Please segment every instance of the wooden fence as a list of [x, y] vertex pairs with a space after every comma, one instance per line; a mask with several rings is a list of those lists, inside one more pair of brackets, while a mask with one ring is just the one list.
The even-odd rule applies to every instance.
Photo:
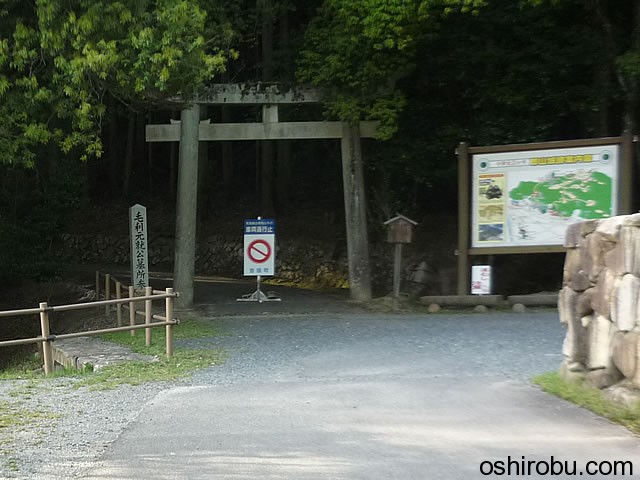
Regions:
[[[51, 343], [58, 339], [66, 339], [87, 336], [92, 336], [121, 331], [130, 331], [131, 335], [135, 335], [136, 330], [145, 329], [145, 344], [150, 347], [152, 337], [151, 328], [164, 326], [166, 330], [166, 357], [171, 357], [173, 353], [173, 326], [179, 324], [178, 320], [173, 318], [174, 306], [174, 299], [179, 295], [171, 288], [167, 288], [163, 291], [154, 290], [150, 287], [146, 287], [142, 296], [136, 296], [136, 292], [132, 286], [123, 287], [123, 283], [107, 274], [96, 273], [96, 298], [100, 299], [101, 283], [104, 277], [104, 294], [105, 300], [99, 300], [92, 302], [55, 306], [49, 306], [47, 302], [41, 302], [37, 308], [4, 311], [0, 311], [0, 318], [6, 317], [30, 315], [40, 315], [41, 335], [37, 337], [5, 341], [0, 342], [0, 347], [22, 345], [38, 343], [42, 344], [43, 361], [45, 375], [49, 375], [54, 370]], [[56, 335], [50, 333], [49, 316], [51, 312], [61, 312], [75, 310], [98, 308], [104, 307], [106, 316], [110, 317], [115, 306], [117, 327]], [[152, 313], [154, 300], [165, 300], [164, 316]], [[122, 310], [127, 310], [129, 314], [129, 324], [123, 327]], [[136, 316], [144, 317], [144, 324], [136, 324]], [[136, 310], [136, 304], [144, 303], [144, 310]], [[113, 282], [115, 286], [115, 299], [112, 298], [111, 287]], [[127, 293], [127, 297], [122, 297], [123, 290]]]

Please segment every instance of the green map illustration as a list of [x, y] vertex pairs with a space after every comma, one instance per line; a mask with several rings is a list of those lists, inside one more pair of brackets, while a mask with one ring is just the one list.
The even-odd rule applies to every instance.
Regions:
[[607, 217], [611, 215], [612, 203], [612, 179], [603, 173], [595, 171], [579, 171], [570, 173], [557, 173], [539, 181], [521, 181], [516, 187], [509, 191], [509, 198], [515, 202], [526, 202], [541, 213], [567, 217], [578, 214], [582, 219], [591, 219]]

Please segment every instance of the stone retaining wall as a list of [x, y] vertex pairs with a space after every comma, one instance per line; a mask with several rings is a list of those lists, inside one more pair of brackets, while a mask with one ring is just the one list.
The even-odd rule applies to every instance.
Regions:
[[560, 372], [567, 378], [577, 375], [586, 377], [589, 382], [601, 388], [608, 387], [623, 380], [635, 387], [640, 386], [640, 213], [572, 224], [568, 229], [564, 246], [568, 248], [563, 275], [563, 287], [559, 295], [558, 305], [561, 322], [568, 327], [563, 346], [564, 361]]
[[[330, 246], [312, 242], [306, 242], [302, 245], [284, 240], [277, 243], [276, 256], [277, 278], [282, 281], [300, 284], [308, 284], [318, 287], [331, 287], [340, 288], [348, 284], [348, 270], [346, 258], [339, 252], [331, 251]], [[125, 237], [102, 235], [76, 235], [64, 234], [62, 238], [62, 247], [56, 250], [62, 252], [62, 261], [74, 264], [119, 265], [125, 266], [129, 265], [129, 240]], [[232, 241], [221, 236], [212, 236], [198, 243], [196, 253], [196, 274], [224, 276], [234, 278], [242, 274], [243, 250], [242, 239]], [[174, 257], [174, 238], [166, 236], [157, 236], [149, 239], [149, 267], [158, 269], [171, 270]]]

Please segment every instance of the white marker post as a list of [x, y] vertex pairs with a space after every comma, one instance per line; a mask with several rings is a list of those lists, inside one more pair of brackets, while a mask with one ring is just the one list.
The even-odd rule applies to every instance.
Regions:
[[275, 220], [271, 219], [262, 219], [259, 217], [256, 219], [247, 219], [244, 223], [244, 276], [256, 276], [257, 280], [257, 288], [255, 293], [244, 295], [236, 301], [256, 301], [261, 303], [264, 301], [280, 301], [281, 299], [275, 295], [271, 294], [264, 294], [261, 290], [260, 285], [262, 276], [273, 276], [275, 273]]
[[131, 259], [131, 283], [137, 291], [149, 286], [148, 257], [148, 237], [146, 208], [141, 205], [137, 204], [129, 208], [130, 225]]

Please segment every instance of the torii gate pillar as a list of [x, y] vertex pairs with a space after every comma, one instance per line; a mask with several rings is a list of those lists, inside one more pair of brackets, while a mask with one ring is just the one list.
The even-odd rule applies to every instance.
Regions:
[[176, 307], [180, 309], [190, 309], [193, 305], [193, 279], [195, 271], [196, 230], [197, 218], [198, 153], [199, 147], [199, 104], [191, 104], [184, 107], [181, 112], [177, 191], [174, 271], [174, 290], [181, 294], [176, 301]]
[[352, 300], [365, 301], [371, 299], [371, 290], [366, 213], [366, 205], [363, 170], [361, 150], [360, 125], [344, 124], [341, 142], [343, 181], [349, 274], [349, 280]]

